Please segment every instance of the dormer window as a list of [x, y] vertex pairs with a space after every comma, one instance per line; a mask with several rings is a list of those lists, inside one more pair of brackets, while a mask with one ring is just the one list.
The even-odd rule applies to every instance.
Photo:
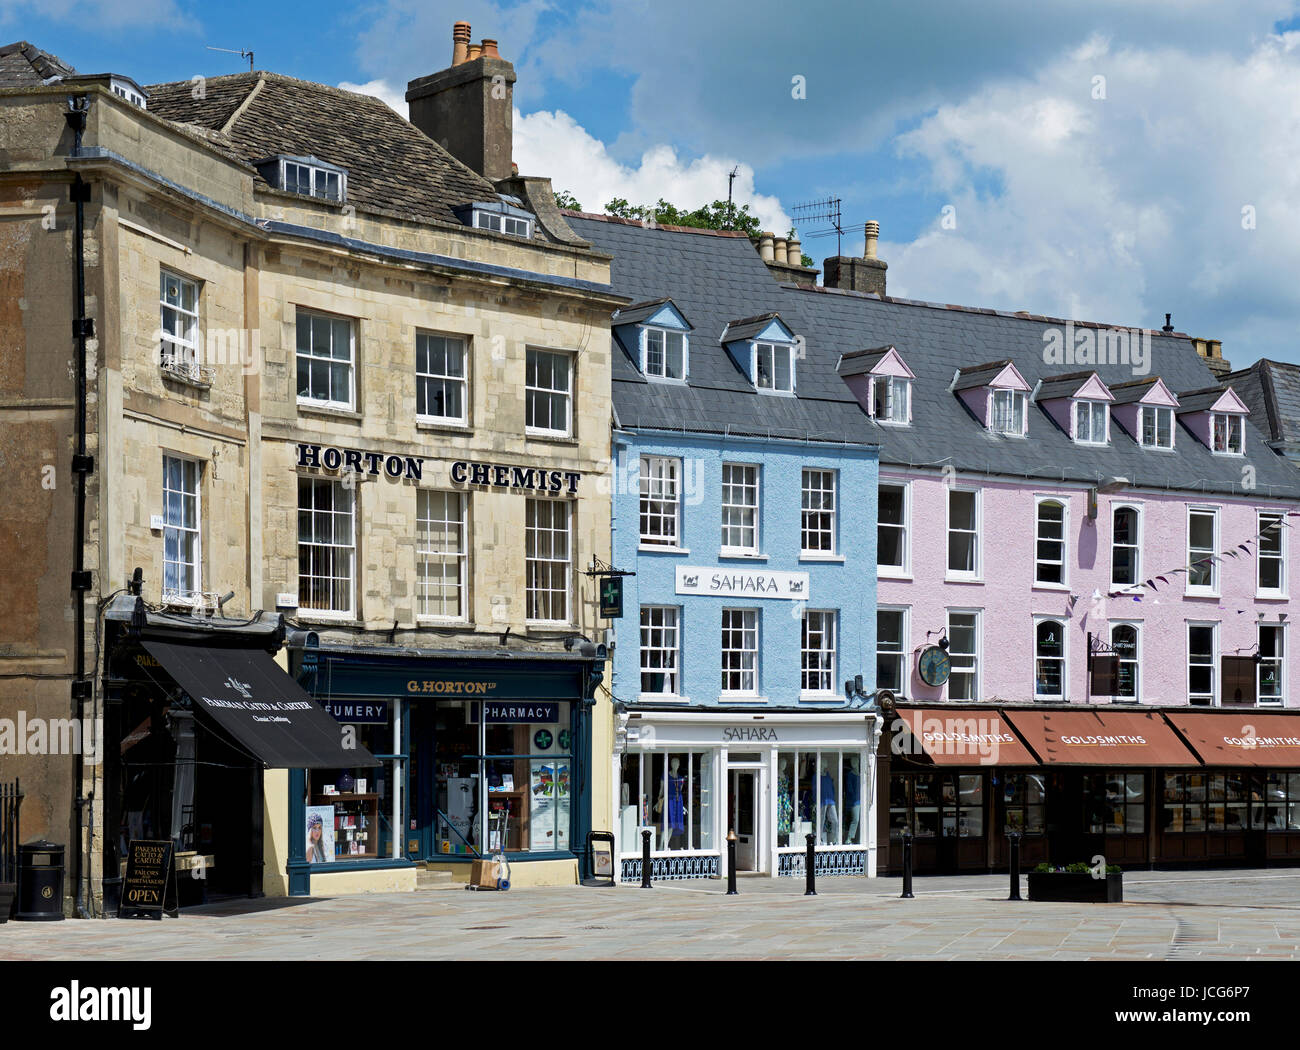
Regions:
[[1014, 436], [1022, 436], [1025, 430], [1026, 395], [1023, 391], [995, 389], [993, 393], [992, 412], [990, 429], [997, 433]]
[[1108, 406], [1105, 402], [1085, 401], [1076, 401], [1075, 406], [1075, 439], [1078, 444], [1105, 445], [1108, 441]]
[[794, 393], [794, 373], [793, 346], [786, 344], [758, 342], [754, 344], [755, 378], [755, 386], [761, 391]]
[[1147, 405], [1142, 405], [1141, 410], [1140, 433], [1140, 442], [1143, 447], [1165, 449], [1173, 449], [1173, 422], [1174, 414], [1171, 408]]
[[1212, 449], [1215, 453], [1241, 455], [1244, 448], [1244, 421], [1241, 415], [1227, 413], [1213, 413]]
[[887, 376], [876, 376], [873, 381], [873, 415], [877, 422], [906, 425], [910, 419], [910, 397], [911, 381], [905, 377]]
[[115, 95], [143, 109], [147, 109], [147, 98], [142, 89], [128, 78], [116, 75], [109, 77], [110, 89]]
[[474, 227], [526, 238], [531, 237], [531, 220], [505, 214], [480, 210], [475, 210], [474, 215]]
[[687, 338], [684, 332], [648, 327], [644, 331], [642, 370], [645, 375], [674, 380], [684, 380], [686, 376]]
[[346, 200], [347, 170], [312, 156], [302, 157], [278, 155], [258, 164], [258, 169], [266, 180], [275, 187], [286, 192], [341, 203]]

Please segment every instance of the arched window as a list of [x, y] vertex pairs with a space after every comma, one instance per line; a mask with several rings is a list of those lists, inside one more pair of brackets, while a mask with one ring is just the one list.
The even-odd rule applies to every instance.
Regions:
[[1035, 571], [1035, 583], [1064, 585], [1066, 581], [1065, 568], [1065, 505], [1057, 500], [1044, 499], [1037, 503], [1037, 525]]
[[1035, 700], [1061, 700], [1065, 699], [1065, 632], [1063, 624], [1058, 620], [1045, 619], [1035, 624]]

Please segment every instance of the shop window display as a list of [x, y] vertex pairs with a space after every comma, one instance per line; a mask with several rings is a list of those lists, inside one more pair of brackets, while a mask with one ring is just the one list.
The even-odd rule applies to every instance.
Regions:
[[1113, 770], [1100, 773], [1087, 775], [1084, 780], [1085, 796], [1085, 811], [1090, 832], [1104, 834], [1143, 834], [1145, 826], [1146, 774]]
[[1047, 793], [1044, 775], [1035, 773], [1004, 773], [997, 779], [1003, 793], [1006, 830], [1032, 835], [1045, 834], [1046, 797]]
[[570, 848], [572, 764], [568, 703], [535, 706], [554, 711], [554, 721], [495, 723], [480, 724], [480, 702], [439, 703], [435, 738], [436, 790], [435, 850], [444, 854], [565, 851]]
[[861, 756], [855, 752], [781, 752], [778, 757], [777, 788], [777, 847], [804, 847], [807, 834], [814, 834], [817, 846], [861, 844], [865, 832]]
[[657, 852], [680, 851], [707, 851], [715, 848], [713, 830], [714, 752], [671, 752], [667, 754], [629, 754], [624, 757], [620, 799], [620, 827], [623, 851], [636, 854], [641, 848], [640, 830], [651, 830], [651, 848]]
[[1300, 831], [1300, 773], [1268, 772], [1264, 783], [1265, 819], [1265, 828], [1271, 832]]
[[1162, 831], [1169, 834], [1258, 830], [1299, 830], [1300, 799], [1288, 796], [1288, 779], [1293, 779], [1295, 788], [1300, 788], [1300, 775], [1277, 772], [1197, 772], [1199, 773], [1164, 773], [1160, 817]]
[[372, 859], [391, 856], [394, 827], [400, 824], [400, 816], [394, 812], [393, 778], [402, 775], [402, 761], [394, 745], [393, 704], [385, 705], [383, 722], [364, 724], [345, 723], [356, 743], [381, 760], [382, 765], [367, 768], [308, 770], [306, 809], [307, 827], [306, 857], [310, 862], [323, 863]]
[[[985, 775], [978, 773], [904, 773], [890, 775], [890, 840], [899, 844], [904, 829], [910, 829], [915, 839], [958, 838], [983, 838], [985, 829]], [[1009, 806], [1008, 820], [1015, 826], [1025, 821], [1023, 802], [1017, 815], [1012, 816]], [[1013, 787], [1008, 784], [1007, 791], [1016, 790], [1018, 799], [1025, 796], [1023, 779]], [[1039, 804], [1035, 819], [1041, 824], [1043, 807]]]

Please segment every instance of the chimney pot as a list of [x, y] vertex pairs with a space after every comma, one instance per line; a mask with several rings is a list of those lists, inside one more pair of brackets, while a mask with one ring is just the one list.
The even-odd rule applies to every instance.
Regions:
[[498, 41], [494, 39], [484, 38], [481, 45], [482, 50], [481, 52], [483, 57], [499, 58]]
[[873, 259], [877, 258], [877, 244], [880, 230], [878, 221], [873, 220], [865, 222], [864, 229], [865, 238], [864, 253], [864, 258]]
[[774, 261], [774, 234], [770, 232], [764, 232], [760, 234], [758, 249], [761, 259], [766, 262], [770, 262]]
[[786, 264], [788, 260], [787, 257], [787, 242], [785, 238], [774, 238], [774, 261], [779, 264]]
[[468, 50], [467, 61], [474, 61], [481, 57], [482, 45], [477, 43], [470, 43], [468, 46]]
[[454, 24], [453, 31], [453, 53], [451, 66], [459, 65], [467, 60], [467, 52], [471, 31], [470, 23], [461, 21]]
[[801, 242], [798, 237], [788, 238], [787, 245], [787, 261], [790, 266], [802, 266], [802, 257]]

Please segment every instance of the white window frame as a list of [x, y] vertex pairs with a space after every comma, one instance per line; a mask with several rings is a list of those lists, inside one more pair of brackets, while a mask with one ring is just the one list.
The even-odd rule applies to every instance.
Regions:
[[[897, 659], [899, 668], [897, 696], [906, 696], [910, 680], [910, 662], [911, 648], [909, 643], [910, 631], [911, 606], [882, 605], [877, 608], [877, 628], [875, 646], [877, 667], [882, 657]], [[900, 627], [899, 650], [882, 650], [880, 646], [879, 619], [880, 613], [899, 613], [901, 623]], [[877, 669], [877, 688], [884, 688], [879, 681], [879, 673]]]
[[[639, 696], [644, 699], [681, 699], [681, 606], [642, 605], [640, 609], [639, 626], [639, 661], [640, 665]], [[646, 692], [643, 679], [648, 674], [665, 676], [665, 684], [671, 684], [671, 690], [657, 692]], [[660, 654], [667, 662], [662, 666], [647, 666], [647, 655], [652, 652]], [[647, 635], [658, 631], [664, 644], [647, 645]], [[659, 614], [660, 622], [654, 623], [655, 614]], [[647, 624], [647, 613], [653, 621]]]
[[[642, 548], [673, 550], [681, 550], [681, 489], [682, 459], [675, 457], [643, 454], [639, 456], [638, 505], [639, 544]], [[646, 530], [647, 518], [652, 518], [662, 523], [671, 522], [671, 537], [663, 533], [657, 536]], [[661, 509], [657, 512], [649, 511], [647, 507], [657, 504]], [[662, 508], [671, 507], [671, 518]]]
[[[1109, 444], [1109, 407], [1108, 402], [1083, 399], [1074, 401], [1075, 417], [1075, 429], [1074, 436], [1076, 444], [1101, 447]], [[1080, 418], [1086, 413], [1089, 419], [1089, 437], [1086, 439], [1080, 436]], [[1103, 435], [1100, 440], [1092, 436], [1094, 423], [1099, 410], [1100, 412]]]
[[[358, 576], [357, 525], [358, 521], [357, 490], [340, 480], [298, 475], [298, 509], [300, 520], [303, 513], [307, 512], [313, 520], [317, 514], [329, 515], [331, 519], [331, 542], [303, 541], [300, 528], [298, 534], [298, 568], [299, 614], [307, 618], [326, 619], [351, 619], [355, 617]], [[303, 580], [347, 580], [348, 607], [313, 607], [302, 604]], [[319, 576], [304, 572], [303, 547], [326, 550], [330, 559], [345, 558], [348, 563], [348, 574]], [[331, 506], [327, 509], [316, 508], [315, 493], [326, 485], [331, 493]], [[335, 526], [342, 520], [347, 520], [348, 543], [337, 543], [339, 531]], [[311, 506], [304, 508], [302, 501], [302, 483], [308, 483], [313, 494]], [[341, 504], [346, 506], [344, 510], [337, 509]]]
[[[1213, 412], [1211, 416], [1210, 444], [1212, 452], [1217, 455], [1240, 456], [1244, 455], [1244, 417], [1239, 413]], [[1224, 423], [1223, 448], [1219, 447], [1220, 442], [1219, 423], [1221, 419]], [[1237, 439], [1234, 448], [1233, 436]]]
[[[1066, 702], [1069, 693], [1068, 626], [1069, 621], [1062, 617], [1051, 615], [1034, 615], [1032, 624], [1033, 634], [1031, 642], [1033, 657], [1033, 680], [1031, 694], [1035, 702]], [[1058, 694], [1038, 693], [1038, 662], [1045, 659], [1050, 660], [1059, 660], [1061, 667], [1060, 678], [1062, 691]], [[1060, 631], [1060, 640], [1061, 654], [1059, 658], [1041, 656], [1038, 649], [1038, 633], [1040, 626], [1045, 623], [1055, 623]]]
[[483, 209], [475, 209], [473, 213], [473, 226], [477, 228], [524, 238], [532, 238], [532, 220], [502, 213]]
[[[568, 624], [572, 621], [573, 607], [574, 521], [576, 506], [575, 501], [541, 498], [528, 498], [525, 505], [525, 619], [528, 624]], [[534, 586], [534, 570], [549, 567], [553, 571], [562, 566], [563, 588]], [[540, 607], [546, 596], [563, 595], [563, 608], [561, 617], [533, 616], [533, 611], [544, 611]], [[551, 543], [549, 556], [542, 556], [538, 551], [537, 543], [543, 531], [550, 534]], [[559, 558], [554, 555], [554, 540], [562, 534], [565, 544], [565, 557]], [[553, 523], [557, 508], [563, 508], [564, 529], [557, 529]], [[536, 516], [545, 507], [547, 521], [541, 520]]]
[[[908, 426], [911, 418], [911, 381], [905, 377], [897, 376], [877, 376], [872, 379], [871, 399], [872, 415], [879, 424], [894, 426]], [[882, 415], [878, 410], [878, 394], [883, 388], [884, 394], [883, 398], [886, 414]]]
[[[837, 696], [836, 675], [837, 671], [838, 615], [836, 610], [813, 610], [805, 609], [801, 621], [801, 640], [800, 693], [801, 697], [818, 697]], [[815, 633], [820, 637], [822, 644], [814, 648], [809, 646], [809, 637]], [[810, 676], [823, 681], [817, 688], [809, 688], [806, 681]]]
[[[1023, 391], [1004, 388], [991, 389], [989, 428], [991, 432], [1005, 436], [1021, 437], [1027, 435], [1027, 394]], [[1000, 397], [1009, 397], [1011, 401], [1011, 417], [1007, 422], [1014, 423], [1018, 415], [1020, 426], [1012, 430], [1000, 426], [998, 403]]]
[[[644, 376], [669, 382], [686, 383], [689, 372], [689, 339], [687, 333], [678, 329], [659, 326], [642, 326], [641, 335], [641, 369]], [[681, 340], [680, 352], [681, 356], [680, 375], [674, 376], [668, 374], [669, 342], [671, 337]], [[651, 369], [651, 336], [658, 336], [662, 342], [658, 352], [660, 368], [656, 371]]]
[[[1281, 654], [1274, 660], [1266, 658], [1256, 665], [1256, 707], [1281, 708], [1285, 706], [1288, 692], [1287, 671], [1287, 623], [1263, 623], [1256, 624], [1258, 650], [1262, 655], [1262, 630], [1269, 629], [1275, 631]], [[1279, 695], [1265, 702], [1262, 686], [1262, 679], [1265, 662], [1275, 662], [1278, 666], [1278, 683]]]
[[[1186, 671], [1186, 690], [1189, 706], [1202, 707], [1220, 707], [1220, 621], [1187, 620], [1185, 633]], [[1209, 704], [1192, 704], [1193, 693], [1191, 684], [1192, 666], [1208, 666], [1211, 674], [1211, 691], [1209, 695]], [[1211, 632], [1211, 649], [1208, 664], [1203, 663], [1193, 664], [1190, 640], [1190, 633], [1193, 628], [1209, 628]], [[1201, 697], [1207, 694], [1194, 694]]]
[[[720, 556], [755, 556], [760, 552], [761, 535], [762, 472], [757, 464], [729, 462], [722, 464], [721, 526]], [[754, 498], [752, 505], [727, 501], [728, 490], [733, 490], [738, 486], [743, 490], [751, 487], [748, 479], [737, 482], [726, 480], [730, 470], [739, 470], [752, 473]], [[740, 530], [742, 534], [752, 528], [753, 545], [732, 545], [725, 542], [728, 537], [728, 530]], [[729, 511], [740, 512], [742, 517], [745, 511], [752, 511], [753, 518], [752, 526], [728, 524], [727, 517]]]
[[[949, 640], [950, 677], [945, 689], [945, 700], [981, 700], [982, 670], [983, 610], [978, 608], [951, 607], [946, 609], [945, 635]], [[952, 646], [952, 619], [954, 615], [974, 617], [975, 650], [973, 657], [971, 698], [954, 698], [951, 694], [952, 674], [956, 672], [956, 667], [952, 660], [954, 653]], [[957, 653], [955, 655], [966, 658], [973, 654]]]
[[[349, 335], [348, 357], [346, 361], [348, 378], [348, 399], [345, 401], [330, 397], [320, 399], [301, 393], [297, 393], [297, 404], [304, 406], [318, 406], [353, 411], [357, 403], [357, 323], [355, 319], [299, 306], [296, 310], [295, 330], [294, 385], [297, 390], [297, 369], [299, 360], [305, 357], [308, 361], [308, 391], [312, 387], [310, 382], [312, 363], [330, 369], [332, 387], [332, 369], [338, 365], [344, 363], [345, 359], [317, 353], [314, 337], [315, 327], [310, 321], [315, 318], [322, 318], [330, 323], [330, 347], [333, 351], [335, 324], [341, 322], [347, 324]], [[305, 319], [308, 323], [309, 347], [306, 353], [297, 347], [297, 334]]]
[[[1070, 538], [1069, 501], [1065, 496], [1046, 495], [1035, 498], [1034, 562], [1034, 588], [1068, 589], [1069, 585]], [[1060, 570], [1061, 580], [1058, 582], [1039, 580], [1039, 565], [1053, 565], [1058, 563], [1040, 558], [1039, 544], [1043, 542], [1059, 542], [1061, 550], [1060, 561]], [[1059, 541], [1044, 538], [1041, 534], [1042, 525], [1041, 516], [1041, 508], [1047, 503], [1053, 503], [1061, 507], [1061, 527], [1062, 535]]]
[[[1110, 524], [1111, 530], [1110, 553], [1110, 585], [1112, 590], [1126, 590], [1140, 587], [1142, 580], [1143, 553], [1142, 546], [1144, 519], [1143, 504], [1128, 502], [1110, 504]], [[1130, 583], [1121, 583], [1115, 579], [1115, 550], [1121, 546], [1116, 539], [1115, 520], [1117, 513], [1122, 510], [1131, 510], [1135, 516], [1135, 543], [1122, 545], [1126, 549], [1134, 549], [1134, 580]]]
[[[198, 381], [203, 378], [200, 357], [200, 323], [201, 283], [165, 268], [160, 268], [160, 356], [159, 363], [163, 371], [177, 374], [185, 378]], [[177, 283], [176, 301], [171, 301], [168, 291], [168, 281]], [[193, 310], [185, 308], [185, 294], [188, 290], [193, 295]], [[169, 318], [172, 323], [173, 332], [168, 331]]]
[[[838, 548], [837, 538], [839, 517], [838, 512], [838, 472], [832, 468], [816, 467], [802, 467], [801, 475], [800, 555], [806, 558], [831, 558], [836, 556]], [[819, 537], [828, 537], [828, 547], [808, 547], [809, 534]], [[819, 525], [809, 526], [810, 517], [814, 520], [829, 513], [829, 528], [823, 528]], [[818, 487], [810, 488], [809, 475], [818, 475]], [[815, 497], [819, 497], [820, 506], [809, 506]], [[821, 483], [829, 477], [829, 488], [823, 487]]]
[[[469, 364], [470, 360], [468, 340], [463, 336], [427, 331], [416, 331], [416, 419], [420, 422], [466, 426], [468, 421], [470, 390]], [[420, 413], [419, 408], [421, 387], [427, 381], [431, 387], [440, 383], [444, 385], [459, 385], [461, 394], [461, 411], [459, 415], [436, 415], [428, 412]], [[441, 339], [446, 344], [445, 350], [449, 353], [453, 346], [459, 346], [461, 375], [454, 374], [449, 363], [445, 366], [445, 372], [421, 371], [422, 341]], [[432, 398], [426, 398], [427, 409]]]
[[[312, 164], [303, 160], [284, 157], [280, 159], [280, 189], [294, 194], [342, 203], [347, 200], [346, 172]], [[295, 173], [294, 186], [290, 185], [289, 176], [291, 167], [306, 172], [308, 187], [306, 191], [298, 188], [299, 176]], [[336, 179], [338, 184], [336, 193], [331, 194], [329, 184], [331, 178]]]
[[[463, 622], [468, 620], [468, 492], [427, 489], [417, 489], [416, 574], [416, 592], [417, 614], [420, 619]], [[456, 610], [450, 613], [446, 611], [434, 612], [428, 611], [432, 600], [426, 590], [425, 569], [433, 565], [443, 566], [450, 563], [456, 566]], [[458, 540], [455, 549], [442, 549], [430, 542], [435, 526], [454, 527]], [[458, 502], [457, 518], [448, 517], [447, 504], [453, 497]], [[440, 515], [434, 515], [434, 503], [441, 497]], [[447, 533], [453, 528], [444, 528]]]
[[[760, 394], [794, 394], [797, 384], [795, 369], [796, 360], [793, 343], [764, 340], [751, 343], [751, 361], [754, 386]], [[789, 387], [780, 387], [776, 385], [777, 377], [776, 357], [779, 352], [788, 355], [789, 371]], [[766, 351], [771, 359], [770, 381], [765, 385], [761, 380], [759, 364]]]
[[[572, 437], [574, 428], [573, 403], [574, 378], [576, 355], [569, 351], [530, 346], [525, 351], [525, 431], [527, 435], [555, 437]], [[550, 398], [561, 397], [566, 413], [564, 429], [528, 425], [529, 403], [534, 395]], [[566, 384], [565, 388], [535, 386], [530, 363], [533, 354], [544, 355], [564, 360], [566, 364]], [[553, 410], [548, 413], [548, 420], [553, 421], [554, 414]]]
[[[1138, 441], [1141, 447], [1162, 450], [1170, 450], [1174, 449], [1176, 420], [1173, 408], [1167, 406], [1149, 405], [1139, 405], [1138, 424]], [[1159, 422], [1162, 412], [1168, 420], [1169, 440], [1168, 445], [1159, 443]], [[1145, 440], [1146, 434], [1146, 412], [1151, 412], [1155, 414], [1154, 432], [1156, 441], [1149, 443]]]
[[[759, 695], [759, 647], [760, 609], [728, 607], [722, 610], [721, 624], [722, 682], [719, 694], [724, 697], [745, 697], [754, 698]], [[731, 674], [740, 674], [742, 683], [747, 675], [751, 682], [750, 686], [732, 690], [726, 686], [727, 678]], [[727, 647], [727, 635], [735, 631], [741, 631], [741, 648], [731, 649]], [[735, 669], [728, 668], [728, 653], [740, 656], [740, 666]], [[728, 616], [741, 615], [740, 626], [728, 626]], [[752, 647], [748, 644], [752, 639]]]
[[[163, 597], [187, 597], [202, 591], [202, 485], [203, 461], [164, 451], [162, 472], [163, 492]], [[185, 500], [194, 499], [193, 528], [185, 526], [183, 510], [179, 523], [170, 520], [168, 495], [174, 493], [179, 497], [183, 506]], [[176, 547], [179, 556], [185, 536], [193, 535], [193, 561], [180, 560], [169, 562], [167, 557], [168, 537], [170, 533], [176, 533]], [[169, 460], [180, 464], [182, 489], [174, 489], [169, 486]], [[178, 583], [187, 582], [193, 585], [170, 588], [166, 586], [168, 563], [177, 566]], [[191, 467], [193, 471], [193, 491], [184, 487], [187, 482], [186, 473]], [[182, 580], [181, 567], [188, 567], [190, 579]]]
[[[901, 525], [880, 522], [878, 517], [877, 558], [877, 575], [881, 578], [911, 579], [911, 546], [910, 539], [912, 488], [911, 481], [888, 478], [879, 480], [877, 493], [879, 506], [879, 490], [886, 488], [898, 489], [902, 490], [902, 510], [903, 520]], [[879, 560], [879, 531], [883, 528], [900, 530], [902, 537], [902, 565], [888, 563], [882, 564]], [[946, 503], [947, 497], [946, 492], [944, 498]]]
[[[1192, 585], [1192, 571], [1193, 563], [1200, 560], [1208, 553], [1217, 557], [1219, 553], [1221, 524], [1221, 509], [1215, 506], [1188, 505], [1186, 519], [1185, 549], [1187, 560], [1187, 567], [1185, 595], [1218, 597], [1220, 589], [1220, 563], [1216, 560], [1210, 560], [1211, 582], [1209, 586]], [[1191, 544], [1192, 516], [1208, 514], [1213, 515], [1214, 527], [1212, 546], [1194, 551]]]
[[[945, 532], [945, 580], [971, 581], [980, 582], [982, 577], [982, 489], [953, 486], [946, 487], [945, 504], [946, 527]], [[974, 571], [953, 569], [951, 565], [950, 538], [953, 532], [951, 503], [953, 494], [957, 492], [973, 494], [975, 524], [974, 531]], [[962, 528], [962, 534], [970, 531]]]
[[[1256, 597], [1273, 598], [1287, 598], [1289, 593], [1288, 580], [1287, 535], [1290, 530], [1286, 526], [1286, 512], [1281, 510], [1275, 511], [1256, 510], [1257, 532], [1262, 534], [1265, 529], [1264, 518], [1276, 518], [1280, 523], [1276, 529], [1279, 550], [1277, 554], [1265, 554], [1262, 535], [1257, 545], [1256, 558]], [[1279, 588], [1265, 588], [1262, 584], [1262, 569], [1266, 560], [1279, 562]]]
[[[1110, 699], [1115, 703], [1141, 703], [1143, 699], [1143, 631], [1144, 621], [1131, 619], [1116, 619], [1109, 621], [1106, 643], [1116, 660], [1115, 692]], [[1115, 646], [1114, 638], [1115, 630], [1120, 627], [1132, 627], [1135, 633], [1135, 654], [1131, 660], [1122, 658]], [[1122, 696], [1119, 692], [1119, 669], [1123, 663], [1132, 663], [1134, 667], [1134, 695], [1130, 697]]]

